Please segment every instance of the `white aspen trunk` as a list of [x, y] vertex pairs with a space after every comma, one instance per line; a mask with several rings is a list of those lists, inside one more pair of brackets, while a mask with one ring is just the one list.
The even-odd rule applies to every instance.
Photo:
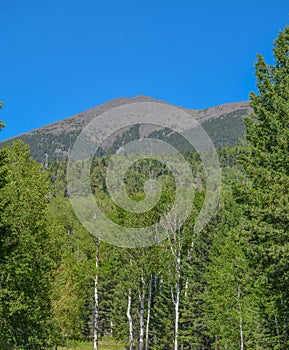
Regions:
[[110, 337], [113, 338], [113, 323], [114, 322], [110, 321]]
[[133, 350], [133, 326], [131, 312], [131, 289], [129, 289], [128, 296], [127, 316], [129, 325], [129, 350]]
[[98, 277], [99, 257], [99, 240], [97, 240], [96, 245], [96, 257], [95, 261], [96, 271], [94, 287], [94, 328], [93, 326], [94, 334], [94, 350], [98, 350], [98, 337], [99, 317], [99, 305], [98, 286]]
[[240, 305], [241, 288], [239, 284], [238, 285], [238, 302], [239, 316], [240, 314], [239, 319], [240, 336], [240, 350], [244, 350], [244, 345], [243, 328], [242, 312], [241, 303]]
[[151, 307], [152, 289], [152, 276], [151, 274], [149, 282], [148, 297], [147, 315], [146, 328], [145, 348], [145, 350], [148, 350], [149, 348], [149, 331], [150, 319]]
[[177, 276], [176, 287], [175, 309], [175, 329], [174, 346], [174, 350], [178, 350], [178, 343], [179, 323], [179, 314], [180, 294], [180, 272], [181, 266], [180, 251], [178, 251], [176, 263]]
[[[189, 280], [187, 276], [186, 278], [185, 288], [184, 299], [186, 299], [188, 295]], [[183, 350], [184, 346], [183, 342], [182, 344], [181, 342], [181, 350]], [[186, 308], [187, 307], [183, 308], [186, 309]]]
[[144, 348], [144, 307], [145, 283], [144, 278], [142, 273], [141, 279], [140, 294], [139, 293], [140, 303], [140, 326], [139, 345], [139, 350], [143, 350]]
[[175, 289], [175, 296], [174, 294], [173, 287], [171, 288], [172, 300], [175, 310], [175, 315], [174, 323], [175, 327], [174, 332], [174, 350], [178, 350], [179, 330], [179, 314], [181, 291], [181, 262], [182, 240], [181, 229], [178, 225], [178, 221], [179, 219], [177, 213], [175, 213], [175, 216], [169, 218], [168, 216], [164, 217], [163, 224], [164, 229], [167, 231], [169, 240], [171, 253], [174, 258], [174, 266], [176, 274]]
[[184, 298], [187, 298], [188, 292], [189, 281], [188, 277], [186, 277], [186, 281], [185, 288]]

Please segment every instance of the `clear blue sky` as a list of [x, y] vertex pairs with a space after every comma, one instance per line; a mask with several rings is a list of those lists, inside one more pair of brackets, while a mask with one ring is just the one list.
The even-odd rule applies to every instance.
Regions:
[[0, 112], [0, 117], [9, 125], [0, 134], [1, 140], [62, 119], [117, 97], [131, 97], [144, 94], [181, 106], [198, 109], [229, 102], [248, 100], [249, 91], [255, 90], [254, 63], [258, 51], [272, 64], [272, 42], [289, 21], [289, 0], [198, 1], [190, 0], [103, 1], [95, 0], [46, 0], [1, 0], [0, 5], [0, 36], [1, 40], [0, 57], [0, 101], [5, 101], [5, 106]]

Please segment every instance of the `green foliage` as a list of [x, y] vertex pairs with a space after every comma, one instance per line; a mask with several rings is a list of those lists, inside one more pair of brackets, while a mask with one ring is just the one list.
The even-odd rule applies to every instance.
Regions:
[[45, 216], [48, 187], [45, 174], [41, 172], [39, 166], [30, 156], [28, 147], [19, 141], [10, 148], [2, 149], [0, 153], [1, 165], [0, 163], [1, 175], [0, 202], [1, 213], [0, 224], [0, 278], [1, 282], [0, 305], [0, 341], [2, 349], [28, 349], [48, 348], [51, 338], [52, 325], [51, 320], [50, 286], [51, 280], [50, 272], [54, 263], [50, 251], [51, 240], [49, 231], [46, 225]]
[[[125, 348], [123, 344], [118, 342], [113, 341], [110, 339], [105, 339], [99, 343], [99, 350], [125, 350]], [[71, 345], [69, 345], [65, 347], [60, 347], [59, 350], [92, 350], [93, 348], [93, 343], [91, 342], [72, 342]]]
[[288, 127], [289, 107], [289, 29], [287, 26], [279, 35], [275, 42], [274, 50], [275, 65], [269, 66], [259, 54], [256, 66], [256, 75], [259, 94], [251, 94], [252, 105], [254, 112], [246, 122], [247, 128], [246, 138], [247, 142], [247, 149], [242, 158], [242, 163], [249, 179], [239, 192], [239, 198], [249, 222], [246, 228], [246, 235], [251, 249], [247, 253], [250, 264], [256, 270], [255, 277], [259, 287], [264, 291], [264, 295], [259, 304], [259, 310], [262, 320], [263, 332], [262, 343], [263, 349], [284, 349], [288, 347], [289, 320], [288, 316], [289, 298], [287, 283], [289, 272], [289, 239], [288, 234], [289, 230], [288, 209], [289, 200], [288, 196], [289, 174], [288, 160], [289, 146], [289, 131]]
[[254, 273], [245, 254], [250, 248], [246, 239], [243, 228], [246, 223], [241, 208], [237, 204], [233, 196], [232, 189], [237, 181], [243, 180], [241, 175], [235, 167], [232, 174], [232, 169], [227, 170], [224, 177], [220, 206], [215, 227], [211, 227], [213, 240], [209, 255], [209, 262], [204, 278], [207, 284], [205, 295], [206, 317], [207, 331], [215, 346], [219, 349], [240, 349], [241, 341], [246, 349], [260, 349], [259, 337], [262, 330], [258, 314], [257, 302], [261, 295], [262, 291], [258, 291], [254, 278]]
[[[3, 129], [6, 125], [2, 122], [4, 121], [0, 120], [0, 130]], [[1, 110], [4, 104], [3, 102], [0, 102], [0, 108]]]
[[71, 340], [77, 340], [88, 339], [91, 333], [90, 325], [92, 320], [91, 310], [93, 301], [94, 256], [95, 249], [95, 245], [93, 237], [85, 231], [75, 217], [69, 200], [61, 197], [56, 197], [51, 200], [48, 208], [49, 220], [51, 224], [58, 228], [59, 241], [57, 265], [53, 272], [52, 297], [52, 306], [56, 336], [55, 334], [56, 343], [60, 344], [65, 344]]

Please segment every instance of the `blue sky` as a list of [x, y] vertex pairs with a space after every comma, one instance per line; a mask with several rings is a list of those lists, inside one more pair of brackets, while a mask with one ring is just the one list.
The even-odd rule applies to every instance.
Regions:
[[117, 97], [130, 97], [143, 94], [188, 108], [199, 109], [229, 102], [248, 100], [249, 92], [255, 89], [254, 64], [256, 53], [261, 53], [271, 64], [273, 41], [289, 21], [289, 0], [213, 1], [165, 0], [145, 1], [51, 0], [47, 1], [31, 0], [1, 0], [0, 5], [0, 36], [1, 40], [0, 63], [0, 99], [6, 103], [0, 112], [0, 116], [8, 125], [0, 134], [1, 140], [62, 119]]

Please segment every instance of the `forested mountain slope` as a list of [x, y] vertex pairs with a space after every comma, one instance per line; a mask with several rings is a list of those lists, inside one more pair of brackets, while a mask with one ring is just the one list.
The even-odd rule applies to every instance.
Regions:
[[[20, 139], [29, 145], [33, 158], [42, 163], [66, 158], [77, 137], [83, 128], [95, 117], [113, 108], [132, 103], [141, 102], [153, 102], [169, 104], [165, 102], [154, 99], [143, 95], [132, 98], [118, 98], [63, 120], [43, 127], [2, 142], [0, 145], [10, 144], [14, 141]], [[201, 123], [217, 147], [237, 145], [244, 136], [245, 127], [243, 121], [243, 117], [249, 115], [251, 110], [248, 102], [240, 102], [236, 103], [231, 103], [205, 109], [201, 110], [194, 110], [178, 107], [188, 113], [200, 123]], [[111, 145], [107, 148], [115, 149], [119, 148], [120, 139], [115, 139]], [[127, 137], [133, 139], [134, 127], [129, 130]], [[149, 130], [145, 137], [150, 137]], [[161, 131], [159, 136], [162, 138]]]

